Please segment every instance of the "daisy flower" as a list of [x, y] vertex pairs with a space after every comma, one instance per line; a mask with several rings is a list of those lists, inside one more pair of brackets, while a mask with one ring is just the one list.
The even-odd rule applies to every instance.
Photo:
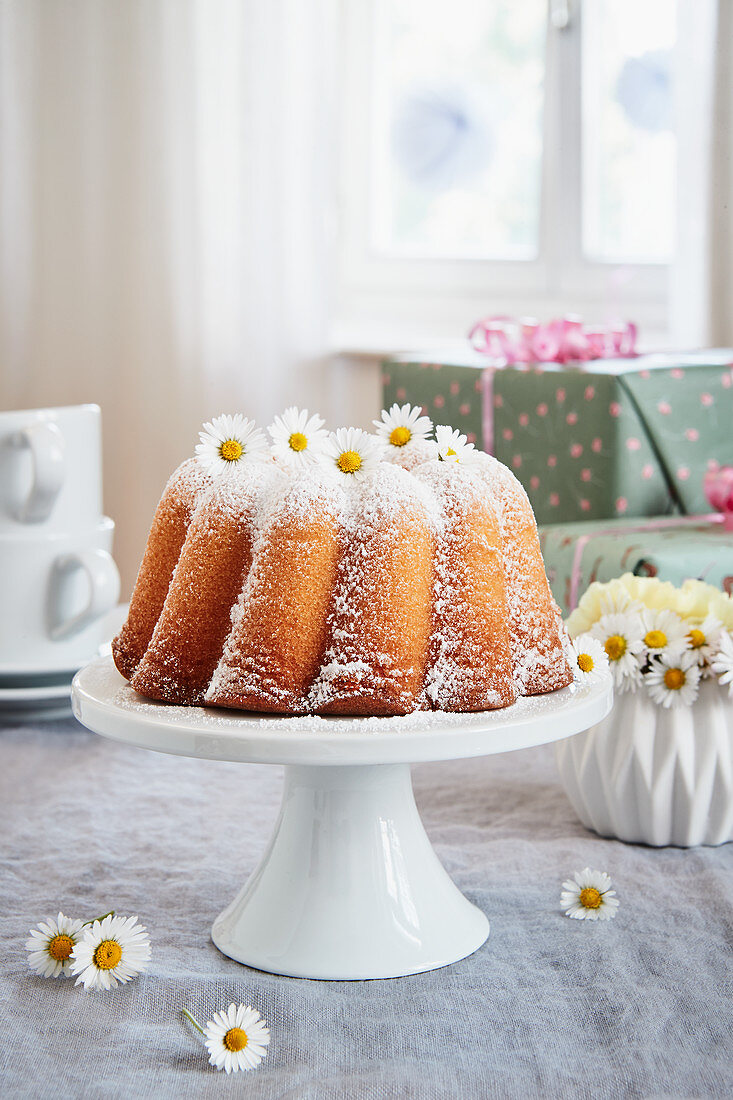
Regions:
[[573, 670], [575, 680], [580, 683], [589, 684], [597, 682], [610, 673], [608, 657], [600, 641], [589, 634], [584, 634], [571, 643], [569, 649], [569, 661]]
[[643, 627], [643, 642], [650, 656], [654, 657], [663, 655], [675, 661], [688, 647], [686, 626], [682, 619], [674, 612], [670, 610], [645, 609], [641, 615]]
[[729, 684], [729, 693], [733, 698], [733, 638], [729, 632], [722, 630], [718, 642], [718, 648], [711, 663], [712, 671], [718, 675], [720, 684]]
[[253, 1069], [265, 1058], [270, 1040], [270, 1032], [259, 1012], [249, 1006], [231, 1004], [225, 1011], [217, 1012], [204, 1028], [184, 1008], [183, 1013], [204, 1036], [210, 1063], [218, 1069], [223, 1069], [228, 1073]]
[[694, 653], [688, 650], [676, 657], [665, 655], [655, 659], [645, 677], [645, 682], [652, 700], [666, 708], [692, 704], [698, 695], [701, 672]]
[[433, 430], [432, 421], [426, 416], [422, 415], [422, 408], [405, 404], [400, 407], [396, 402], [388, 411], [382, 409], [381, 420], [373, 420], [379, 438], [386, 444], [397, 448], [401, 448], [412, 442], [420, 440], [424, 441], [430, 436]]
[[376, 468], [380, 461], [382, 453], [381, 444], [375, 437], [360, 429], [351, 427], [338, 429], [329, 435], [323, 446], [323, 452], [336, 475], [347, 480], [359, 481]]
[[438, 425], [435, 430], [438, 452], [438, 456], [441, 461], [447, 461], [457, 463], [470, 463], [476, 456], [473, 443], [468, 443], [466, 436], [457, 430], [445, 425]]
[[240, 463], [245, 463], [258, 456], [262, 457], [267, 445], [264, 434], [254, 423], [240, 414], [219, 416], [212, 421], [204, 424], [203, 429], [199, 434], [200, 442], [195, 449], [197, 458], [207, 471], [214, 476], [230, 473], [238, 467]]
[[78, 941], [80, 931], [83, 926], [81, 920], [72, 919], [59, 912], [56, 919], [51, 918], [39, 923], [38, 929], [31, 929], [29, 937], [25, 945], [28, 952], [28, 962], [32, 970], [44, 977], [57, 977], [69, 974], [72, 953]]
[[324, 420], [318, 415], [309, 416], [308, 410], [300, 410], [295, 407], [290, 407], [283, 412], [281, 416], [276, 416], [273, 423], [267, 429], [273, 443], [273, 454], [284, 461], [297, 465], [305, 465], [317, 458], [323, 451], [323, 444], [328, 435], [327, 431], [323, 428]]
[[71, 974], [78, 975], [75, 985], [83, 984], [85, 990], [108, 989], [127, 982], [146, 969], [151, 957], [150, 939], [144, 927], [138, 924], [136, 916], [125, 918], [110, 915], [87, 926], [74, 947], [71, 958]]
[[695, 655], [703, 677], [708, 677], [713, 674], [710, 666], [720, 642], [722, 631], [722, 623], [713, 615], [707, 615], [702, 622], [689, 628], [686, 637], [688, 646]]
[[582, 871], [575, 873], [572, 880], [564, 881], [560, 901], [560, 906], [568, 917], [577, 919], [608, 920], [615, 917], [619, 904], [615, 890], [611, 889], [611, 879], [607, 873], [586, 868]]
[[635, 612], [604, 614], [600, 620], [591, 627], [589, 633], [602, 644], [609, 661], [615, 687], [621, 692], [628, 690], [635, 691], [641, 680], [641, 671], [637, 657], [645, 650], [642, 638], [643, 627], [641, 617]]

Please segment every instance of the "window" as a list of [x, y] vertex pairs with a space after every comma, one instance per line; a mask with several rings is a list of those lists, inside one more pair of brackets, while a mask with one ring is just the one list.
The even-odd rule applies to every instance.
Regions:
[[472, 321], [488, 312], [548, 316], [575, 311], [593, 322], [632, 316], [647, 336], [666, 330], [667, 274], [674, 246], [675, 142], [672, 120], [672, 55], [676, 34], [675, 0], [590, 0], [548, 4], [547, 0], [350, 0], [343, 7], [345, 25], [343, 130], [339, 236], [341, 243], [337, 341], [343, 346], [413, 344], [462, 335]]

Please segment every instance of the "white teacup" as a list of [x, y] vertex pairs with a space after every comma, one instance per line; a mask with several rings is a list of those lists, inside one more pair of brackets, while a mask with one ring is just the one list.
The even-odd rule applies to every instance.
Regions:
[[101, 479], [101, 415], [98, 405], [87, 405], [18, 411], [0, 412], [0, 535], [38, 532], [57, 532], [89, 528], [99, 521], [102, 514]]
[[114, 522], [106, 517], [93, 526], [70, 533], [0, 535], [0, 679], [73, 671], [94, 656], [103, 639], [104, 617], [117, 603], [120, 585], [118, 570], [110, 554], [114, 530]]

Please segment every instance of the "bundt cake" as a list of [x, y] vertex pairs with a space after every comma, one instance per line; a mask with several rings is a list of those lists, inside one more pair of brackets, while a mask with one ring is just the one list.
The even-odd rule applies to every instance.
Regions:
[[416, 710], [474, 711], [509, 706], [517, 697], [553, 691], [571, 683], [564, 627], [547, 582], [532, 510], [524, 490], [510, 471], [448, 427], [434, 427], [419, 409], [394, 406], [378, 422], [375, 436], [353, 428], [326, 433], [319, 418], [289, 408], [269, 429], [273, 445], [244, 417], [221, 417], [204, 427], [196, 453], [171, 476], [156, 512], [125, 625], [112, 644], [116, 666], [138, 692], [153, 700], [288, 714], [400, 715]]

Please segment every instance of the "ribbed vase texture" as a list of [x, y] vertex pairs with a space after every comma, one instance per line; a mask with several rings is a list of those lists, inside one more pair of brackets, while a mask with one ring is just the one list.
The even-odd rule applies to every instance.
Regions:
[[603, 836], [658, 846], [718, 845], [733, 839], [733, 703], [726, 689], [713, 682], [702, 683], [699, 697], [692, 706], [666, 709], [652, 702], [645, 692], [617, 695], [611, 715], [586, 732], [556, 744], [556, 757], [563, 786], [582, 824]]

